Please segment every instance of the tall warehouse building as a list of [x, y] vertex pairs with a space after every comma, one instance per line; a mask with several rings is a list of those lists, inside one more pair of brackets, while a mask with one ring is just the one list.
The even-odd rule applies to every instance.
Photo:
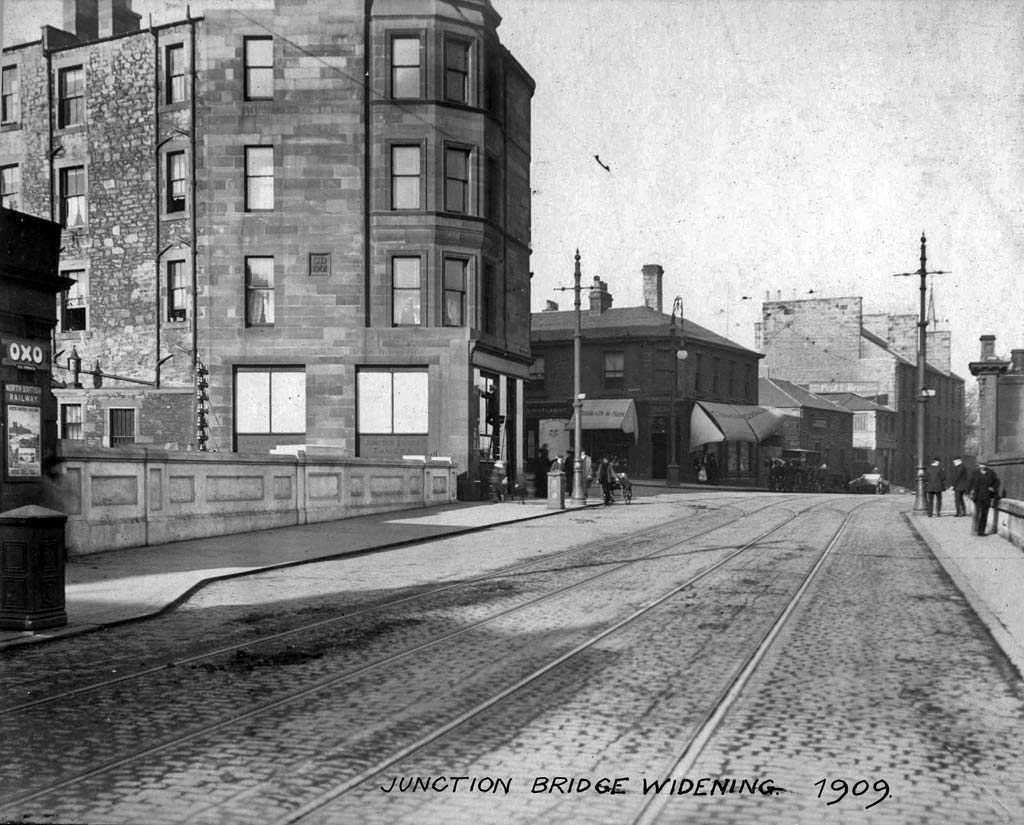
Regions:
[[472, 476], [481, 461], [500, 455], [515, 465], [522, 436], [523, 383], [529, 370], [530, 112], [534, 81], [498, 40], [499, 16], [487, 0], [277, 0], [274, 8], [218, 10], [168, 24], [144, 26], [128, 0], [65, 0], [62, 28], [44, 26], [41, 39], [3, 51], [0, 193], [4, 205], [62, 224], [60, 274], [76, 282], [61, 298], [53, 361], [61, 437], [96, 446], [141, 445], [254, 453], [291, 445], [314, 445], [361, 457], [450, 456]]

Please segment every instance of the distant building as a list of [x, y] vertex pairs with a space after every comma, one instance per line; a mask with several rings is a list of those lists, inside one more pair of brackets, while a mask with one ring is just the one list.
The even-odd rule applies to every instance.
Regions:
[[[595, 276], [581, 308], [581, 390], [586, 396], [583, 418], [583, 447], [592, 455], [617, 456], [630, 473], [640, 477], [665, 478], [669, 462], [670, 429], [673, 421], [672, 383], [678, 381], [675, 408], [677, 460], [684, 481], [696, 479], [695, 456], [705, 445], [690, 443], [690, 421], [696, 401], [756, 406], [759, 354], [662, 308], [662, 267], [654, 264], [643, 267], [644, 306], [614, 308], [607, 283]], [[534, 359], [526, 395], [526, 438], [528, 456], [534, 456], [540, 444], [560, 438], [559, 449], [568, 449], [573, 428], [570, 424], [573, 413], [575, 310], [561, 311], [549, 301], [549, 310], [531, 315], [531, 345]], [[717, 458], [722, 478], [753, 483], [757, 469], [757, 447], [753, 442], [722, 441], [707, 445]], [[684, 361], [675, 356], [680, 349], [687, 353]]]
[[757, 347], [763, 351], [762, 375], [781, 378], [819, 393], [851, 393], [868, 398], [895, 411], [892, 481], [912, 488], [917, 474], [916, 421], [920, 406], [925, 408], [926, 460], [938, 456], [946, 465], [963, 450], [964, 412], [964, 380], [950, 370], [949, 332], [931, 332], [928, 336], [926, 388], [935, 394], [920, 403], [916, 359], [916, 340], [910, 337], [912, 315], [864, 315], [860, 296], [836, 298], [765, 302], [762, 306], [762, 320], [757, 326]]
[[[255, 451], [315, 444], [362, 457], [450, 456], [471, 475], [494, 452], [516, 465], [529, 363], [530, 111], [534, 82], [498, 38], [499, 16], [488, 0], [375, 0], [279, 0], [272, 9], [219, 10], [146, 29], [127, 1], [65, 0], [63, 28], [44, 26], [41, 40], [4, 50], [0, 174], [2, 203], [62, 224], [60, 273], [75, 282], [60, 301], [56, 343], [62, 437], [100, 446], [139, 444], [194, 449]], [[82, 360], [79, 389], [68, 366], [72, 350]]]
[[897, 417], [895, 411], [870, 399], [850, 393], [818, 393], [824, 398], [853, 413], [853, 443], [851, 472], [854, 476], [877, 469], [886, 479], [891, 479], [895, 464], [895, 456], [898, 444], [895, 434]]
[[848, 470], [853, 456], [853, 412], [846, 408], [791, 382], [775, 378], [760, 378], [759, 383], [759, 402], [765, 406], [788, 411], [779, 440], [782, 449], [807, 451], [807, 461], [818, 466], [825, 464], [837, 472]]

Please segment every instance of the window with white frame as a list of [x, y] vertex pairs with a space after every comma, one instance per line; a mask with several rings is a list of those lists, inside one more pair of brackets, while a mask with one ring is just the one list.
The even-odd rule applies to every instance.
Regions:
[[357, 373], [357, 426], [359, 435], [397, 435], [426, 434], [428, 430], [428, 374], [425, 368], [397, 368], [360, 368]]
[[64, 128], [85, 123], [85, 75], [83, 66], [76, 66], [58, 70], [58, 128]]
[[465, 214], [470, 211], [469, 184], [470, 162], [470, 152], [465, 149], [448, 147], [445, 154], [445, 211]]
[[421, 94], [421, 42], [419, 36], [395, 36], [391, 42], [391, 96], [396, 99], [407, 98], [419, 98]]
[[394, 326], [412, 326], [421, 324], [421, 261], [420, 257], [396, 256], [391, 259], [392, 279], [392, 322]]
[[20, 96], [20, 80], [17, 66], [4, 66], [0, 75], [0, 85], [2, 85], [2, 93], [0, 93], [0, 123], [6, 124], [19, 122], [21, 117]]
[[185, 54], [183, 43], [168, 45], [165, 50], [165, 103], [172, 104], [183, 102], [186, 98]]
[[445, 101], [465, 104], [469, 102], [469, 54], [470, 46], [468, 42], [448, 37], [445, 42]]
[[83, 427], [83, 419], [82, 404], [78, 403], [63, 403], [60, 408], [60, 438], [66, 440], [84, 440]]
[[421, 208], [421, 147], [417, 145], [396, 145], [391, 147], [391, 206], [393, 210]]
[[186, 156], [184, 151], [167, 152], [166, 159], [166, 192], [167, 198], [166, 209], [168, 213], [184, 212], [186, 208], [187, 178], [186, 165]]
[[244, 76], [245, 88], [244, 93], [247, 100], [273, 99], [273, 82], [273, 39], [269, 37], [245, 37], [244, 42]]
[[249, 327], [273, 325], [274, 321], [274, 257], [253, 256], [245, 258], [246, 322]]
[[234, 411], [235, 431], [237, 435], [300, 435], [306, 432], [306, 376], [304, 367], [293, 367], [252, 366], [254, 367], [237, 367], [235, 373], [235, 406]]
[[274, 147], [262, 146], [245, 147], [245, 211], [265, 211], [274, 209]]
[[61, 169], [59, 175], [60, 199], [60, 221], [62, 226], [69, 228], [85, 226], [87, 219], [86, 175], [84, 166], [75, 166]]
[[61, 276], [76, 281], [68, 290], [62, 293], [60, 299], [59, 316], [60, 332], [80, 331], [88, 329], [88, 281], [86, 271], [82, 269], [75, 269], [61, 271]]
[[445, 258], [444, 262], [443, 313], [443, 326], [456, 327], [465, 326], [466, 291], [468, 264], [466, 260], [454, 258]]
[[19, 195], [21, 186], [20, 177], [20, 169], [18, 165], [8, 165], [6, 166], [0, 166], [0, 206], [10, 209], [18, 209], [19, 205]]
[[187, 300], [188, 292], [186, 280], [185, 262], [180, 260], [167, 262], [167, 320], [173, 322], [185, 321], [187, 317]]

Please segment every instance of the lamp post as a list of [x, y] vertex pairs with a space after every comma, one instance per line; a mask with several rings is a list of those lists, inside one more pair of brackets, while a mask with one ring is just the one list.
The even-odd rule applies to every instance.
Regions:
[[572, 470], [573, 478], [571, 501], [574, 505], [586, 505], [586, 500], [581, 459], [582, 443], [582, 406], [583, 396], [581, 392], [581, 343], [582, 339], [581, 320], [581, 277], [580, 254], [577, 248], [575, 255], [574, 286], [557, 288], [556, 291], [574, 290], [575, 295], [574, 364], [574, 392], [573, 396], [574, 418], [574, 438], [575, 442], [574, 459]]
[[926, 238], [923, 232], [921, 238], [920, 267], [916, 272], [896, 273], [896, 277], [907, 277], [915, 275], [920, 277], [920, 304], [918, 328], [917, 377], [917, 391], [915, 399], [918, 406], [916, 426], [917, 448], [917, 465], [913, 511], [923, 511], [927, 509], [925, 486], [925, 420], [926, 402], [936, 393], [926, 387], [926, 350], [927, 346], [926, 331], [927, 324], [926, 311], [926, 275], [949, 274], [945, 271], [928, 271], [926, 267]]
[[[676, 486], [680, 483], [680, 474], [678, 461], [677, 440], [678, 419], [677, 412], [677, 400], [679, 377], [679, 364], [686, 359], [688, 354], [684, 347], [685, 337], [683, 310], [683, 301], [680, 296], [676, 296], [673, 303], [671, 319], [672, 352], [673, 358], [673, 372], [670, 401], [669, 457], [666, 480], [667, 485]], [[679, 319], [678, 335], [676, 323], [677, 312]]]

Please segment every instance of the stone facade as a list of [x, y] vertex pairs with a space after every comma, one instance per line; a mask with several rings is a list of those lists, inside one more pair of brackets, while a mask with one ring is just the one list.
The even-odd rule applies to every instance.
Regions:
[[[530, 108], [534, 82], [498, 40], [498, 15], [487, 0], [437, 4], [423, 0], [378, 0], [371, 7], [357, 0], [279, 0], [274, 9], [212, 10], [204, 16], [142, 31], [124, 1], [96, 10], [96, 4], [67, 0], [63, 28], [45, 27], [43, 41], [5, 50], [2, 65], [17, 67], [22, 113], [0, 133], [0, 166], [18, 166], [22, 209], [63, 222], [61, 270], [78, 282], [58, 326], [54, 369], [65, 384], [61, 403], [83, 410], [85, 443], [105, 444], [118, 437], [109, 410], [114, 389], [135, 413], [135, 442], [222, 451], [263, 451], [280, 444], [324, 444], [357, 456], [391, 458], [411, 453], [450, 456], [470, 474], [496, 449], [515, 467], [522, 430], [523, 385], [529, 366]], [[373, 379], [417, 372], [416, 385], [428, 399], [405, 430], [379, 424], [401, 404], [401, 398], [360, 397], [360, 375]], [[395, 258], [415, 261], [417, 316], [408, 326], [396, 318]], [[501, 434], [489, 431], [479, 387], [492, 389], [504, 421]], [[395, 164], [395, 146], [418, 149], [415, 180]], [[395, 186], [415, 186], [419, 197], [413, 205], [392, 202]], [[416, 89], [393, 87], [399, 72], [415, 73]], [[81, 358], [81, 370], [72, 372], [70, 356]]]
[[945, 332], [935, 334], [937, 362], [928, 357], [925, 385], [936, 393], [925, 403], [919, 402], [915, 343], [911, 347], [906, 316], [870, 316], [866, 323], [860, 296], [836, 298], [765, 302], [762, 307], [762, 320], [757, 327], [757, 345], [765, 354], [761, 372], [767, 376], [785, 379], [819, 393], [852, 392], [894, 409], [896, 446], [893, 457], [893, 482], [912, 487], [917, 473], [916, 422], [920, 407], [925, 407], [925, 454], [928, 459], [937, 456], [947, 465], [963, 451], [964, 403], [964, 379], [949, 371], [949, 347]]

